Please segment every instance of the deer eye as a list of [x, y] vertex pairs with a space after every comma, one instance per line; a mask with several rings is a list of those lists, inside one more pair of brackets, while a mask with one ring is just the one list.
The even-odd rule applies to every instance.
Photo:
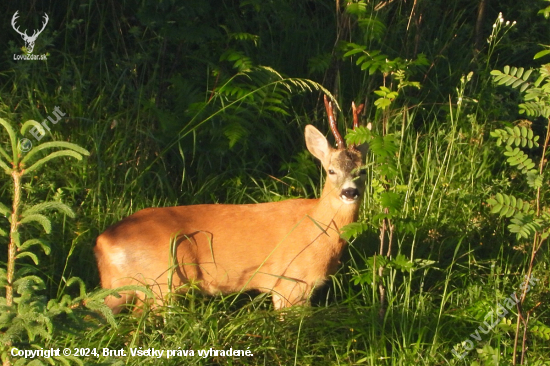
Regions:
[[331, 176], [332, 175], [336, 174], [334, 170], [333, 169], [329, 169], [328, 172]]
[[359, 172], [359, 174], [364, 175], [366, 174], [366, 169], [361, 169]]

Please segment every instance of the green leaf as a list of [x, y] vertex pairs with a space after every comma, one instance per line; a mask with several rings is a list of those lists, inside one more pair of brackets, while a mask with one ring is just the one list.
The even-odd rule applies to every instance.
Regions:
[[[68, 156], [76, 158], [77, 160], [81, 160], [83, 156], [79, 153], [74, 151], [68, 150], [61, 150], [63, 151], [59, 151], [51, 153], [47, 156], [39, 160], [30, 167], [24, 170], [24, 174], [27, 175], [31, 172], [37, 169], [44, 164], [50, 160], [60, 157], [64, 156]], [[30, 151], [32, 152], [34, 149]]]
[[80, 291], [79, 297], [85, 297], [86, 295], [86, 287], [84, 283], [81, 278], [76, 277], [72, 277], [66, 282], [66, 286], [69, 287], [76, 283], [79, 287], [79, 293]]
[[49, 219], [45, 216], [41, 214], [31, 214], [21, 219], [20, 224], [25, 224], [31, 222], [36, 222], [40, 224], [44, 229], [44, 230], [47, 234], [51, 232], [51, 223]]
[[[17, 148], [16, 133], [15, 131], [9, 123], [5, 120], [1, 118], [0, 119], [0, 125], [2, 125], [5, 129], [8, 134], [10, 141], [12, 151], [12, 155], [11, 160], [12, 158], [13, 162], [18, 163], [18, 159], [17, 157], [18, 153]], [[2, 162], [1, 158], [0, 162]]]
[[497, 203], [495, 204], [494, 204], [491, 210], [491, 213], [496, 214], [494, 213], [499, 213], [503, 206], [502, 204]]
[[528, 80], [530, 76], [533, 71], [533, 69], [530, 69], [528, 70], [523, 74], [522, 79], [526, 81]]
[[547, 325], [537, 320], [536, 319], [536, 323], [534, 325], [530, 326], [530, 329], [529, 329], [532, 334], [538, 338], [548, 341], [550, 341], [550, 326]]
[[548, 54], [550, 54], [550, 50], [543, 50], [538, 52], [537, 52], [534, 57], [534, 59], [537, 59], [547, 55]]
[[347, 46], [351, 49], [342, 56], [345, 58], [364, 51], [366, 48], [366, 46], [364, 46], [352, 43], [348, 43]]
[[380, 201], [383, 208], [388, 208], [390, 212], [390, 213], [394, 214], [400, 211], [402, 207], [401, 199], [401, 195], [397, 193], [393, 192], [389, 192], [385, 191], [387, 192], [382, 192], [380, 195]]
[[70, 207], [63, 203], [59, 202], [52, 201], [50, 202], [44, 202], [33, 206], [23, 211], [21, 215], [23, 217], [36, 213], [40, 213], [44, 211], [53, 210], [63, 213], [69, 217], [74, 218], [75, 216], [74, 212], [72, 211]]
[[535, 234], [536, 231], [540, 230], [540, 225], [537, 218], [536, 220], [533, 215], [525, 215], [518, 212], [514, 216], [510, 221], [511, 223], [508, 228], [510, 232], [515, 233], [518, 239], [522, 238], [527, 239]]
[[533, 171], [530, 171], [526, 174], [527, 178], [527, 182], [529, 186], [530, 187], [536, 189], [542, 187], [543, 180], [543, 176], [539, 174], [536, 170], [531, 170]]
[[414, 269], [414, 263], [406, 258], [406, 256], [402, 254], [398, 254], [394, 259], [390, 261], [389, 266], [404, 272], [408, 272]]
[[362, 2], [348, 2], [346, 6], [345, 11], [350, 14], [359, 15], [366, 13], [366, 3]]
[[35, 127], [39, 129], [44, 129], [44, 128], [38, 121], [34, 120], [26, 120], [21, 127], [20, 131], [22, 135], [25, 135], [30, 127]]
[[41, 239], [29, 239], [19, 246], [18, 250], [20, 251], [24, 251], [35, 245], [39, 245], [43, 250], [46, 255], [49, 255], [51, 251], [51, 247], [48, 243]]
[[[68, 142], [62, 141], [53, 141], [49, 142], [46, 142], [33, 147], [29, 153], [22, 159], [21, 163], [25, 163], [30, 160], [36, 154], [41, 151], [54, 148], [63, 148], [71, 150], [85, 156], [89, 156], [89, 152], [85, 149], [76, 144]], [[26, 122], [31, 122], [30, 120]]]
[[11, 214], [11, 210], [5, 205], [1, 202], [0, 203], [0, 215], [6, 216], [6, 217]]
[[236, 143], [247, 136], [248, 136], [248, 131], [242, 124], [237, 121], [232, 121], [227, 124], [223, 126], [223, 133], [229, 141], [229, 149], [233, 148]]
[[46, 288], [44, 281], [39, 277], [35, 275], [29, 275], [17, 278], [14, 282], [14, 288], [16, 288], [17, 293], [22, 294], [30, 289], [35, 290], [42, 290]]
[[369, 142], [372, 138], [372, 132], [365, 126], [359, 126], [355, 129], [348, 129], [345, 138], [348, 145], [354, 144], [355, 145], [360, 145]]
[[341, 229], [341, 233], [340, 235], [344, 240], [349, 241], [352, 237], [356, 237], [368, 230], [368, 224], [363, 222], [355, 222], [346, 225]]
[[529, 203], [525, 201], [520, 198], [519, 199], [514, 196], [505, 194], [497, 193], [494, 199], [492, 198], [488, 199], [487, 202], [491, 208], [491, 213], [496, 214], [503, 216], [510, 217], [516, 213], [531, 214], [534, 212], [530, 207]]
[[384, 110], [388, 108], [391, 104], [391, 100], [384, 98], [380, 98], [376, 100], [375, 99], [374, 105], [379, 109]]
[[38, 257], [32, 252], [26, 251], [25, 252], [21, 252], [14, 258], [19, 259], [26, 257], [30, 257], [37, 266], [39, 263]]

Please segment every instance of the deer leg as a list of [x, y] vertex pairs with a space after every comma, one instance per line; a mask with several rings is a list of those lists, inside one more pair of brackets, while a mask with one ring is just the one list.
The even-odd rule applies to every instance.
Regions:
[[119, 293], [120, 296], [109, 295], [104, 299], [104, 303], [112, 310], [113, 314], [118, 314], [123, 309], [125, 304], [132, 303], [135, 296], [135, 291], [124, 291]]
[[297, 305], [309, 305], [309, 298], [312, 292], [312, 288], [306, 284], [302, 282], [291, 282], [287, 281], [283, 284], [281, 284], [273, 288], [272, 293], [272, 299], [274, 306], [275, 310]]

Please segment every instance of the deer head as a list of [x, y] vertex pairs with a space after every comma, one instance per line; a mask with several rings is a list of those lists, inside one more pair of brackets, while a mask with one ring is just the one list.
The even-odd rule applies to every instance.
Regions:
[[18, 17], [18, 10], [13, 15], [11, 23], [14, 30], [21, 35], [25, 43], [25, 46], [28, 52], [28, 53], [32, 53], [34, 48], [35, 42], [37, 38], [45, 28], [47, 24], [49, 19], [46, 13], [44, 15], [44, 21], [42, 27], [39, 31], [35, 30], [31, 36], [26, 34], [26, 30], [23, 32], [19, 31], [19, 27], [16, 26], [16, 20]]
[[[327, 173], [327, 184], [324, 188], [328, 191], [334, 190], [339, 191], [339, 197], [342, 202], [348, 204], [354, 204], [359, 201], [362, 188], [362, 179], [356, 180], [360, 174], [364, 174], [364, 169], [361, 169], [363, 157], [369, 146], [365, 144], [360, 146], [352, 145], [346, 146], [344, 140], [338, 130], [336, 120], [333, 111], [332, 104], [324, 95], [324, 101], [329, 122], [331, 129], [336, 141], [337, 149], [327, 148], [321, 149], [315, 146], [322, 146], [327, 144], [326, 140], [320, 132], [309, 131], [306, 127], [306, 142], [310, 151], [315, 156], [320, 159]], [[352, 103], [354, 126], [355, 130], [359, 125], [359, 117], [364, 107], [363, 103], [358, 108]], [[313, 143], [316, 140], [322, 140], [322, 142]]]

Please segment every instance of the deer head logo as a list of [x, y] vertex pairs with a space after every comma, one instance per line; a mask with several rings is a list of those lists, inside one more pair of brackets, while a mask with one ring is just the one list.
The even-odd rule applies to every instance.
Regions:
[[23, 32], [19, 31], [18, 27], [16, 27], [16, 20], [19, 16], [18, 15], [18, 10], [13, 15], [11, 23], [14, 30], [21, 35], [25, 43], [26, 48], [28, 53], [32, 53], [34, 48], [35, 42], [37, 38], [45, 28], [47, 24], [49, 19], [46, 13], [44, 15], [44, 21], [42, 27], [39, 31], [35, 30], [31, 36], [26, 34], [26, 30]]

